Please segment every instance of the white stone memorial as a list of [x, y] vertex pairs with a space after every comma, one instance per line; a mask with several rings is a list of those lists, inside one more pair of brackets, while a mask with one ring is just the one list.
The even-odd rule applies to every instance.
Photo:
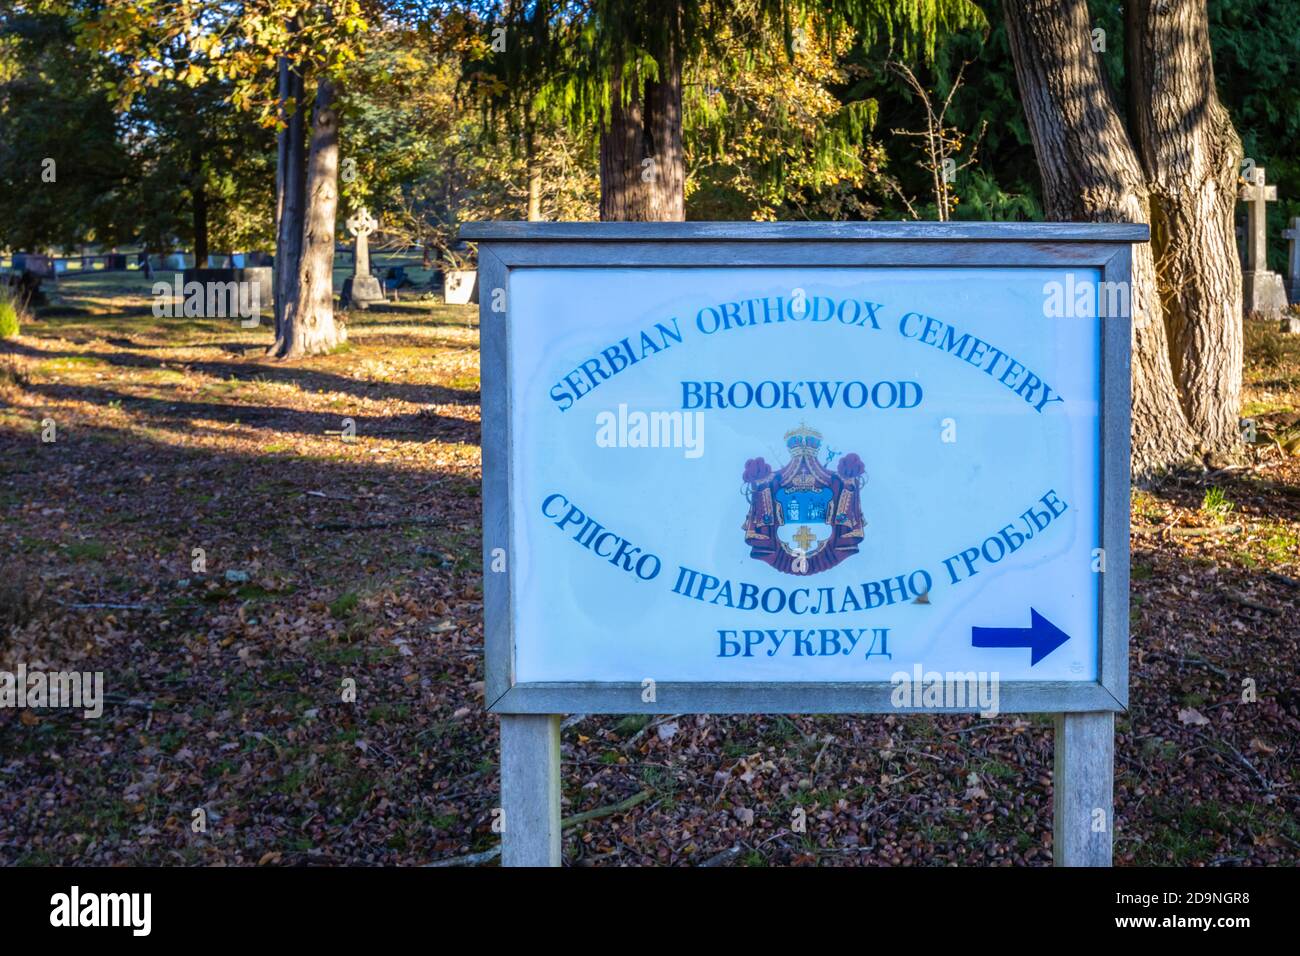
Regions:
[[[1282, 236], [1288, 240], [1288, 259], [1287, 291], [1291, 306], [1300, 306], [1300, 217], [1293, 217], [1289, 228], [1283, 231]], [[1290, 310], [1282, 319], [1282, 331], [1300, 335], [1300, 315]]]
[[1246, 255], [1243, 273], [1243, 310], [1246, 315], [1258, 314], [1270, 317], [1277, 317], [1287, 310], [1287, 296], [1282, 277], [1267, 268], [1266, 241], [1267, 224], [1266, 203], [1277, 200], [1276, 185], [1265, 185], [1265, 167], [1257, 166], [1254, 170], [1254, 181], [1241, 187], [1238, 198], [1247, 204]]
[[371, 272], [368, 247], [368, 236], [374, 232], [378, 223], [364, 207], [354, 213], [346, 222], [349, 232], [354, 238], [353, 275], [345, 280], [341, 295], [342, 307], [365, 310], [372, 304], [386, 301], [381, 285]]

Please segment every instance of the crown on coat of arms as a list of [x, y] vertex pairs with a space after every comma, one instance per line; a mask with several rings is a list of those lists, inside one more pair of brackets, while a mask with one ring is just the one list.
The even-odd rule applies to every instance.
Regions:
[[798, 427], [787, 432], [784, 437], [787, 447], [793, 454], [816, 454], [822, 442], [822, 434], [814, 429], [801, 423]]

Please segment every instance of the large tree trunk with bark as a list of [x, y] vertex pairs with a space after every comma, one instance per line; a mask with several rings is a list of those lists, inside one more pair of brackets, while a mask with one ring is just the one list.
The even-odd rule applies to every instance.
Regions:
[[1129, 120], [1150, 191], [1152, 239], [1171, 351], [1172, 368], [1188, 422], [1205, 452], [1231, 452], [1238, 443], [1243, 360], [1242, 279], [1234, 231], [1241, 144], [1215, 88], [1205, 0], [1129, 0], [1126, 7], [1126, 50]]
[[[601, 199], [600, 214], [603, 221], [684, 221], [685, 162], [682, 141], [682, 68], [679, 51], [672, 38], [677, 32], [671, 29], [664, 50], [657, 55], [659, 79], [645, 82], [624, 101], [623, 75], [617, 72], [612, 84], [609, 122], [601, 132], [600, 151]], [[675, 4], [666, 15], [677, 16]]]
[[338, 192], [338, 116], [335, 107], [336, 89], [332, 79], [322, 76], [318, 81], [305, 183], [305, 207], [301, 262], [298, 270], [297, 285], [285, 302], [281, 332], [271, 352], [277, 357], [288, 358], [326, 352], [345, 341], [345, 330], [336, 320], [333, 308], [333, 272]]
[[[279, 95], [281, 118], [285, 125], [278, 135], [277, 174], [276, 241], [274, 279], [275, 318], [274, 331], [277, 345], [281, 337], [285, 304], [295, 293], [301, 260], [304, 214], [303, 198], [306, 172], [305, 153], [305, 122], [304, 84], [302, 74], [285, 57], [279, 60]], [[290, 100], [295, 105], [292, 115], [287, 113]]]
[[[1022, 97], [1042, 175], [1047, 216], [1053, 220], [1146, 222], [1153, 224], [1153, 243], [1134, 246], [1132, 286], [1133, 471], [1140, 478], [1221, 446], [1225, 421], [1235, 425], [1240, 395], [1240, 323], [1235, 353], [1212, 328], [1224, 325], [1224, 309], [1240, 310], [1239, 271], [1232, 236], [1232, 207], [1207, 206], [1193, 198], [1206, 190], [1212, 197], [1219, 186], [1193, 183], [1175, 170], [1159, 174], [1145, 167], [1122, 121], [1107, 82], [1103, 64], [1091, 47], [1091, 27], [1085, 0], [1004, 0], [1009, 38]], [[1183, 151], [1204, 151], [1205, 140], [1187, 135], [1191, 124], [1149, 118], [1151, 163], [1158, 165]], [[1212, 76], [1191, 73], [1192, 58], [1179, 51], [1156, 63], [1149, 52], [1141, 55], [1168, 82], [1213, 101]], [[1165, 210], [1176, 204], [1180, 209], [1200, 208], [1208, 220], [1187, 231], [1179, 217], [1170, 221]], [[1125, 40], [1151, 52], [1157, 43], [1192, 45], [1190, 36], [1157, 38], [1139, 34]], [[1128, 80], [1137, 100], [1154, 99], [1152, 88], [1130, 72]], [[1195, 238], [1197, 232], [1228, 236], [1226, 261], [1212, 243]], [[1186, 277], [1211, 271], [1230, 278], [1186, 283]], [[1206, 154], [1195, 161], [1195, 168], [1218, 168], [1220, 158]], [[1147, 102], [1145, 111], [1153, 116], [1163, 107]], [[1178, 266], [1171, 270], [1171, 250], [1176, 249]], [[1186, 0], [1199, 5], [1204, 27], [1204, 0]], [[1171, 198], [1167, 188], [1189, 190]], [[1185, 281], [1180, 287], [1171, 283], [1176, 274]], [[1213, 287], [1213, 304], [1205, 297]]]

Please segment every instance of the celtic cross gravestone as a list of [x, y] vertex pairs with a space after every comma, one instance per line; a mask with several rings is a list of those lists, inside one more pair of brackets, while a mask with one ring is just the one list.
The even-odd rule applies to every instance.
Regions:
[[346, 280], [341, 294], [343, 307], [365, 310], [373, 303], [386, 301], [379, 281], [371, 274], [368, 244], [368, 237], [376, 230], [378, 223], [363, 206], [345, 221], [354, 242], [353, 275]]

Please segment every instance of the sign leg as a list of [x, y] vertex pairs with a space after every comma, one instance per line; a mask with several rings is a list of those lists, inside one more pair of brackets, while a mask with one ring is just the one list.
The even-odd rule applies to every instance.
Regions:
[[502, 865], [507, 866], [534, 867], [557, 867], [561, 865], [560, 766], [560, 715], [520, 715], [502, 714], [500, 720], [501, 760], [501, 783], [503, 822]]
[[1058, 713], [1055, 718], [1054, 787], [1054, 862], [1056, 866], [1082, 866], [1105, 867], [1112, 864], [1114, 732], [1114, 715], [1110, 712]]

